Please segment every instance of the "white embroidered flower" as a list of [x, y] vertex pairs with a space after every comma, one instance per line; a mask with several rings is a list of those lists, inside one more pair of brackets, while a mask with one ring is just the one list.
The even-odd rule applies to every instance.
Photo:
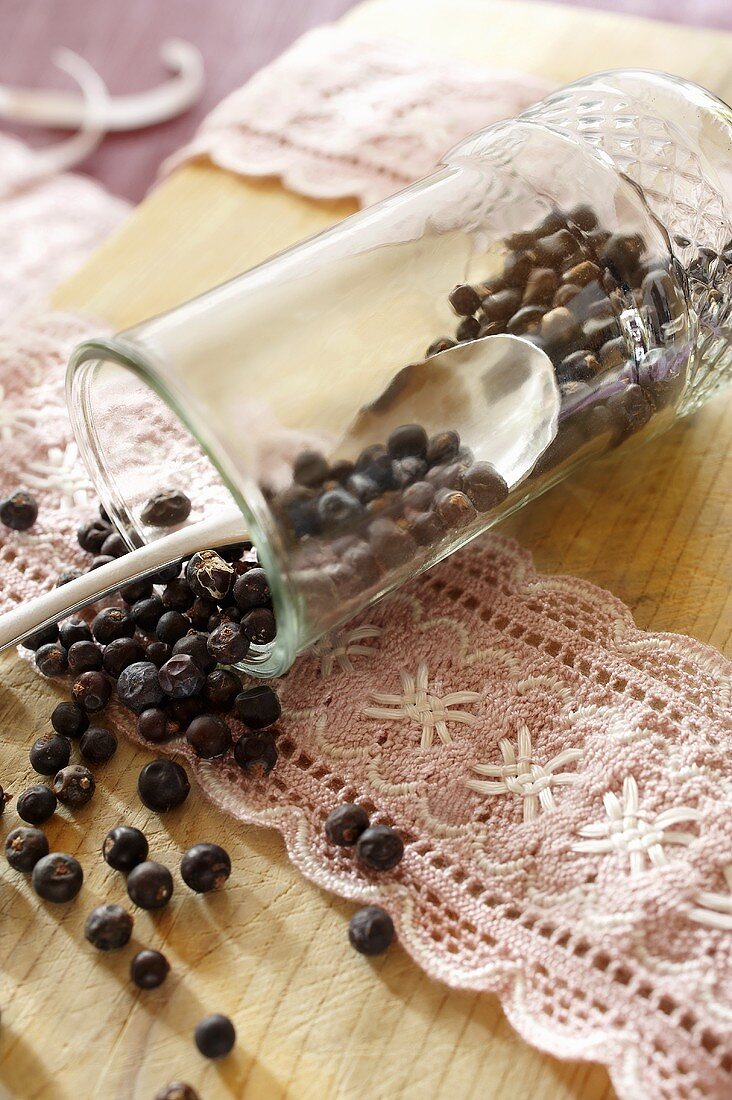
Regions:
[[489, 780], [467, 780], [467, 786], [480, 793], [490, 795], [511, 794], [523, 799], [523, 822], [531, 822], [538, 816], [541, 810], [550, 811], [557, 809], [552, 787], [568, 785], [576, 781], [577, 775], [559, 770], [567, 764], [577, 762], [581, 757], [580, 749], [566, 749], [543, 763], [534, 758], [530, 731], [524, 723], [518, 727], [517, 740], [518, 756], [512, 742], [504, 738], [500, 740], [499, 747], [503, 760], [503, 765], [480, 764], [474, 765], [473, 770], [479, 775], [495, 777]]
[[51, 447], [48, 452], [46, 462], [37, 461], [29, 463], [25, 475], [25, 481], [32, 488], [49, 491], [56, 491], [61, 495], [63, 502], [67, 507], [82, 506], [88, 502], [88, 497], [93, 489], [75, 443], [70, 441], [65, 447]]
[[406, 719], [421, 727], [421, 749], [431, 748], [435, 731], [444, 745], [452, 742], [447, 722], [469, 725], [475, 724], [478, 719], [465, 711], [449, 709], [458, 705], [478, 702], [481, 698], [478, 693], [470, 691], [453, 692], [442, 696], [428, 692], [429, 681], [427, 666], [423, 661], [418, 667], [416, 677], [405, 671], [400, 672], [402, 694], [372, 692], [371, 697], [377, 706], [366, 707], [363, 712], [366, 716], [378, 719], [396, 721]]
[[723, 875], [727, 889], [726, 893], [707, 891], [701, 891], [694, 897], [697, 904], [688, 911], [689, 918], [700, 924], [716, 929], [727, 931], [732, 931], [732, 862], [723, 869]]
[[686, 807], [671, 808], [654, 815], [640, 808], [637, 783], [632, 774], [623, 780], [622, 802], [614, 792], [607, 791], [603, 799], [607, 819], [582, 827], [579, 831], [584, 840], [574, 843], [573, 850], [581, 852], [601, 853], [622, 852], [627, 856], [632, 874], [644, 871], [649, 861], [654, 866], [662, 866], [669, 863], [663, 845], [688, 845], [697, 838], [692, 833], [676, 830], [674, 826], [699, 820], [701, 815], [698, 810]]
[[7, 397], [5, 387], [0, 384], [0, 438], [4, 443], [12, 440], [17, 432], [30, 432], [40, 423], [43, 415], [40, 411], [28, 408], [22, 409], [14, 407]]
[[371, 646], [360, 644], [365, 641], [378, 639], [382, 633], [381, 628], [365, 624], [356, 628], [330, 632], [317, 641], [312, 647], [312, 652], [320, 661], [320, 671], [322, 679], [330, 676], [336, 663], [342, 671], [349, 673], [355, 671], [351, 658], [355, 656], [373, 656], [376, 650]]

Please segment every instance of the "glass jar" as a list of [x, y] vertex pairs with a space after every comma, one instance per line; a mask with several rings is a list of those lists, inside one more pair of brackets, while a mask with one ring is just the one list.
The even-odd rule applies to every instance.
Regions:
[[269, 578], [277, 622], [276, 641], [254, 649], [243, 667], [257, 675], [281, 674], [300, 651], [380, 596], [451, 553], [558, 480], [587, 458], [654, 435], [697, 407], [732, 377], [732, 111], [696, 85], [658, 73], [618, 70], [588, 78], [558, 91], [519, 117], [476, 134], [451, 151], [435, 174], [187, 304], [110, 339], [81, 344], [69, 365], [68, 397], [76, 435], [105, 507], [132, 548], [160, 535], [140, 514], [153, 490], [182, 488], [194, 501], [189, 523], [234, 502]]

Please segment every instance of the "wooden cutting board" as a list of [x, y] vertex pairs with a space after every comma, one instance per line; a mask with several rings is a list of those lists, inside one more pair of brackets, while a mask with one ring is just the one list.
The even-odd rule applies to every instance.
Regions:
[[[139, 768], [151, 755], [124, 744], [101, 775], [95, 802], [72, 818], [60, 813], [47, 830], [52, 848], [78, 853], [88, 875], [78, 902], [54, 911], [37, 903], [24, 880], [2, 868], [0, 1096], [41, 1100], [151, 1100], [159, 1086], [176, 1077], [190, 1081], [205, 1099], [252, 1098], [419, 1100], [448, 1097], [502, 1100], [597, 1100], [614, 1095], [604, 1069], [557, 1061], [526, 1046], [507, 1024], [495, 998], [451, 991], [425, 977], [398, 947], [374, 963], [355, 955], [345, 941], [351, 907], [314, 889], [291, 868], [275, 832], [235, 828], [194, 791], [183, 810], [159, 818], [141, 808], [134, 789]], [[558, 487], [503, 526], [533, 550], [538, 568], [581, 575], [609, 588], [631, 606], [641, 627], [688, 632], [729, 652], [732, 640], [732, 409], [720, 399], [635, 459], [615, 455]], [[197, 293], [352, 212], [352, 202], [314, 202], [285, 192], [276, 181], [241, 181], [212, 168], [196, 167], [180, 171], [156, 191], [128, 222], [55, 296], [57, 306], [92, 310], [114, 327], [128, 325]], [[619, 64], [663, 68], [688, 76], [732, 100], [732, 36], [565, 8], [490, 0], [373, 0], [353, 10], [344, 22], [362, 31], [395, 34], [474, 62], [515, 67], [563, 81]], [[100, 840], [110, 826], [124, 820], [146, 830], [154, 856], [174, 868], [182, 849], [199, 839], [224, 842], [235, 866], [228, 888], [213, 898], [178, 895], [158, 917], [136, 916], [137, 944], [163, 947], [173, 967], [167, 984], [151, 993], [134, 992], [127, 978], [129, 951], [102, 958], [83, 942], [85, 914], [102, 900], [124, 901], [124, 885], [99, 858]], [[3, 786], [17, 792], [34, 780], [26, 759], [29, 740], [45, 730], [57, 695], [14, 656], [3, 659], [0, 703]], [[205, 1063], [192, 1046], [191, 1031], [200, 1016], [219, 1010], [232, 1016], [240, 1033], [236, 1053], [219, 1065]], [[6, 830], [18, 823], [11, 804], [3, 819]]]

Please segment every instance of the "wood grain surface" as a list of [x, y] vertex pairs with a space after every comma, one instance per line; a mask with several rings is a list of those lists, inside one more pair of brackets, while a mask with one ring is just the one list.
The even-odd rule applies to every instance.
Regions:
[[[125, 744], [99, 775], [99, 791], [90, 806], [72, 816], [61, 810], [47, 830], [52, 847], [80, 854], [87, 876], [81, 896], [67, 908], [38, 904], [23, 877], [2, 868], [0, 1096], [37, 1100], [151, 1100], [159, 1087], [172, 1078], [188, 1079], [206, 1100], [253, 1098], [416, 1100], [448, 1097], [460, 1100], [600, 1100], [614, 1095], [604, 1069], [557, 1061], [528, 1047], [508, 1026], [494, 998], [451, 991], [427, 979], [398, 947], [374, 962], [355, 955], [345, 940], [350, 906], [313, 888], [290, 867], [276, 833], [233, 826], [194, 790], [184, 808], [159, 818], [142, 807], [134, 789], [139, 768], [152, 755]], [[732, 460], [732, 412], [728, 400], [720, 399], [644, 451], [599, 462], [529, 507], [503, 526], [533, 550], [539, 568], [587, 577], [627, 601], [641, 626], [688, 632], [729, 652], [732, 647]], [[242, 182], [208, 167], [185, 169], [155, 192], [118, 235], [55, 295], [58, 306], [91, 309], [114, 326], [126, 325], [180, 301], [351, 212], [351, 203], [315, 203], [287, 193], [274, 181]], [[469, 0], [377, 0], [354, 11], [348, 19], [363, 29], [402, 33], [471, 60], [512, 64], [564, 80], [607, 65], [641, 63], [685, 73], [730, 97], [729, 37], [656, 28], [649, 39], [645, 26], [558, 8]], [[127, 978], [130, 949], [104, 958], [83, 941], [85, 914], [103, 900], [124, 901], [124, 882], [98, 856], [106, 829], [124, 820], [147, 831], [153, 855], [174, 869], [184, 848], [199, 839], [223, 842], [232, 855], [234, 871], [225, 891], [214, 897], [194, 897], [180, 882], [166, 911], [136, 916], [135, 944], [164, 948], [173, 967], [167, 983], [149, 994], [133, 990]], [[57, 694], [14, 655], [3, 660], [0, 696], [1, 783], [16, 793], [34, 779], [27, 762], [27, 743], [46, 728]], [[198, 1017], [217, 1010], [233, 1016], [240, 1036], [235, 1053], [220, 1064], [206, 1064], [192, 1046], [191, 1031]], [[5, 831], [18, 822], [11, 804], [2, 820]]]

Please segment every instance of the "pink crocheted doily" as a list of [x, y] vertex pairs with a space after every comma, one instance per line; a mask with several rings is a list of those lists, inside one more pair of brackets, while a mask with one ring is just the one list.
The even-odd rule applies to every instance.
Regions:
[[547, 94], [552, 85], [536, 76], [455, 62], [402, 41], [359, 36], [337, 25], [318, 28], [301, 37], [287, 52], [220, 103], [204, 122], [193, 140], [163, 165], [166, 172], [191, 160], [206, 159], [227, 170], [250, 176], [278, 176], [291, 190], [317, 198], [356, 197], [362, 205], [372, 204], [433, 170], [445, 153], [464, 137], [493, 123], [514, 116]]
[[[581, 579], [537, 576], [526, 551], [499, 535], [488, 536], [411, 584], [305, 654], [278, 686], [284, 706], [279, 763], [269, 777], [250, 779], [228, 761], [199, 762], [180, 741], [164, 748], [186, 759], [208, 797], [237, 819], [280, 829], [293, 862], [313, 881], [347, 898], [381, 903], [392, 912], [402, 944], [426, 972], [450, 985], [498, 993], [513, 1025], [533, 1044], [560, 1056], [597, 1060], [607, 1065], [621, 1097], [675, 1100], [726, 1100], [732, 1089], [732, 826], [732, 666], [719, 653], [688, 638], [638, 631], [625, 605]], [[29, 483], [41, 504], [38, 524], [28, 533], [3, 532], [0, 550], [0, 608], [52, 584], [60, 570], [81, 560], [72, 531], [94, 508], [90, 487], [70, 437], [62, 396], [63, 365], [72, 345], [97, 327], [74, 316], [46, 313], [0, 326], [1, 493]], [[322, 825], [327, 812], [345, 799], [361, 801], [378, 821], [394, 823], [406, 840], [405, 860], [390, 874], [372, 877], [324, 840]], [[109, 721], [135, 737], [130, 715], [110, 707]]]

